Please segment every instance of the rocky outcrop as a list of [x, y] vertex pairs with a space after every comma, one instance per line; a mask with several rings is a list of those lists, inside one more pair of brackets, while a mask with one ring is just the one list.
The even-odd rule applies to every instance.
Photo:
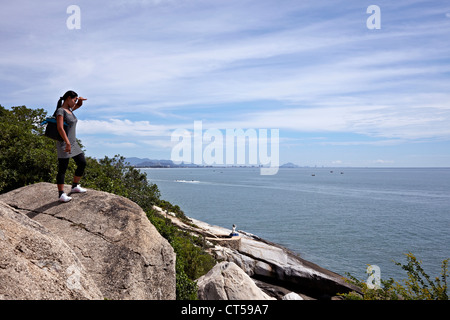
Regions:
[[67, 244], [43, 226], [4, 203], [0, 201], [0, 300], [7, 299], [101, 299], [102, 295], [96, 284], [89, 275], [80, 261]]
[[[62, 295], [63, 298], [95, 298], [100, 296], [109, 299], [175, 299], [175, 254], [171, 246], [157, 231], [137, 204], [123, 197], [104, 192], [92, 190], [82, 194], [72, 194], [73, 200], [67, 203], [58, 203], [56, 186], [48, 183], [40, 183], [25, 187], [0, 195], [0, 201], [12, 208], [16, 214], [23, 213], [18, 219], [25, 225], [33, 225], [49, 238], [58, 240], [59, 247], [68, 249], [67, 255], [72, 257], [72, 261], [55, 253], [46, 258], [44, 252], [37, 258], [32, 254], [22, 257], [19, 248], [28, 248], [26, 244], [30, 243], [31, 248], [37, 248], [32, 236], [22, 237], [23, 233], [18, 233], [14, 242], [10, 231], [5, 232], [3, 220], [0, 226], [0, 244], [8, 248], [11, 264], [6, 263], [8, 270], [15, 269], [17, 273], [10, 273], [12, 278], [8, 280], [11, 285], [22, 281], [24, 269], [14, 267], [14, 254], [20, 259], [29, 259], [28, 265], [41, 273], [57, 270], [63, 273], [77, 272], [88, 287], [92, 287], [93, 293], [82, 295]], [[18, 299], [58, 298], [50, 295], [35, 296], [18, 291], [16, 296], [7, 296]], [[34, 282], [36, 286], [46, 287], [45, 278], [36, 277], [41, 281]], [[0, 272], [4, 267], [4, 251], [0, 252], [1, 259]], [[59, 282], [62, 287], [66, 280], [61, 274]], [[54, 260], [67, 262], [56, 264], [52, 264]], [[4, 295], [1, 288], [0, 298]], [[71, 189], [66, 185], [67, 192]], [[94, 286], [89, 285], [93, 280]], [[52, 247], [49, 241], [48, 247]]]
[[253, 236], [246, 236], [242, 235], [241, 243], [238, 251], [227, 247], [216, 246], [210, 250], [217, 259], [221, 259], [234, 262], [246, 272], [250, 276], [264, 283], [279, 286], [311, 298], [320, 299], [328, 299], [340, 293], [344, 293], [358, 289], [345, 282], [344, 277], [332, 272], [301, 258], [287, 249], [275, 244]]
[[167, 214], [159, 208], [154, 208], [169, 218], [176, 226], [193, 234], [204, 238], [210, 245], [209, 252], [219, 261], [225, 261], [232, 262], [238, 266], [262, 289], [269, 295], [278, 299], [331, 299], [339, 293], [346, 293], [352, 291], [359, 291], [360, 289], [346, 282], [344, 277], [301, 258], [296, 254], [281, 246], [240, 230], [238, 237], [226, 238], [230, 235], [231, 230], [217, 226], [213, 226], [201, 221], [190, 218], [190, 223], [186, 223], [177, 218], [172, 214]]
[[273, 299], [261, 290], [244, 271], [232, 262], [221, 262], [213, 267], [207, 274], [199, 278], [197, 282], [198, 286], [198, 298], [201, 300], [269, 300]]

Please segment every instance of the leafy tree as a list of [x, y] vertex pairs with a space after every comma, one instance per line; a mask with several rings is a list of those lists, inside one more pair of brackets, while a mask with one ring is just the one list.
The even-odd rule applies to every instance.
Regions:
[[43, 129], [39, 124], [46, 118], [46, 112], [42, 109], [29, 109], [24, 106], [13, 107], [11, 111], [0, 106], [0, 193], [4, 193], [22, 186], [42, 181], [46, 181], [53, 182], [56, 175], [57, 165], [54, 142], [43, 136]]

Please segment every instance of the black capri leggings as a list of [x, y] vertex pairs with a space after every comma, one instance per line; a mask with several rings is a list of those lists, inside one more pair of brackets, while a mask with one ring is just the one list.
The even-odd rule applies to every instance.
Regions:
[[[69, 162], [70, 158], [58, 158], [58, 171], [56, 179], [57, 184], [64, 184], [65, 178], [65, 174], [68, 167]], [[73, 157], [74, 160], [77, 166], [76, 170], [75, 171], [75, 176], [82, 176], [84, 172], [86, 166], [86, 162], [85, 158], [84, 153], [81, 153], [76, 156]]]

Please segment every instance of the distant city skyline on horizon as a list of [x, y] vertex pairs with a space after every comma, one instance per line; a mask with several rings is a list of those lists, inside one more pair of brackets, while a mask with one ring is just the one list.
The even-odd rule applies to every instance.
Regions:
[[[147, 158], [129, 157], [125, 157], [125, 163], [128, 163], [132, 166], [139, 168], [169, 168], [171, 162], [174, 166], [173, 168], [177, 167], [186, 168], [196, 168], [194, 167], [203, 168], [259, 168], [259, 165], [236, 165], [238, 164], [230, 165], [199, 165], [192, 163], [182, 163], [178, 164], [169, 159], [153, 159]], [[374, 167], [351, 166], [336, 166], [314, 165], [304, 165], [297, 163], [287, 162], [281, 164], [278, 168], [331, 168], [329, 169], [359, 168], [389, 169], [390, 168], [401, 169], [403, 168], [408, 169], [412, 169], [416, 168], [421, 169], [431, 169], [435, 168], [442, 169], [450, 168], [450, 167], [394, 167], [396, 166], [388, 167], [380, 167], [372, 166]], [[157, 167], [158, 163], [162, 164], [161, 166]]]

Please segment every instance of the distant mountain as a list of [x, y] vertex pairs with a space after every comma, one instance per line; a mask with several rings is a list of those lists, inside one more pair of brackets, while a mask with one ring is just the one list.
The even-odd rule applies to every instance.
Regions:
[[128, 162], [131, 166], [135, 166], [140, 163], [147, 161], [151, 161], [150, 159], [146, 158], [141, 158], [133, 157], [129, 157], [131, 158], [127, 158], [126, 157], [125, 162]]
[[126, 158], [125, 161], [126, 162], [130, 163], [131, 166], [143, 168], [145, 167], [156, 168], [172, 168], [193, 167], [199, 167], [198, 165], [187, 163], [176, 164], [171, 160], [160, 160], [144, 158], [130, 157], [131, 158]]
[[[125, 162], [128, 162], [132, 166], [139, 168], [195, 168], [206, 167], [204, 166], [198, 165], [190, 163], [186, 163], [176, 164], [171, 160], [161, 160], [145, 158], [130, 157], [125, 159]], [[280, 168], [299, 168], [299, 166], [290, 162], [280, 166]]]
[[299, 168], [299, 166], [290, 162], [285, 164], [284, 164], [279, 167], [281, 168]]

